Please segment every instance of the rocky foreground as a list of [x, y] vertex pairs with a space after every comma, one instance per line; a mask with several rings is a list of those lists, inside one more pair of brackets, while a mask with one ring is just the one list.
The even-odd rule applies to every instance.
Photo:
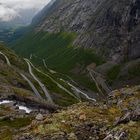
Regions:
[[45, 110], [39, 110], [33, 111], [28, 114], [26, 112], [18, 110], [11, 105], [0, 105], [0, 132], [1, 140], [139, 140], [140, 138], [140, 85], [135, 87], [128, 87], [118, 90], [113, 91], [107, 98], [105, 102], [95, 103], [88, 103], [88, 102], [76, 104], [65, 109], [59, 109], [53, 113], [49, 113], [49, 111]]

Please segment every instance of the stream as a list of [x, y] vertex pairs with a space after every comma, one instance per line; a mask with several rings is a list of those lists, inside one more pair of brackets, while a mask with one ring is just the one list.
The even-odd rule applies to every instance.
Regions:
[[[28, 113], [32, 112], [32, 109], [31, 109], [27, 107], [22, 105], [16, 104], [15, 106], [19, 108], [19, 110], [23, 110], [27, 113], [30, 114]], [[0, 105], [8, 104], [13, 103], [15, 102], [8, 100], [2, 100], [1, 102], [0, 100]]]

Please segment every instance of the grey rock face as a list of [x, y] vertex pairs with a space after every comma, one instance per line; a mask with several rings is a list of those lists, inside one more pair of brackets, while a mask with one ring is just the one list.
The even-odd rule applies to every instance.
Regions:
[[38, 31], [59, 32], [63, 31], [70, 32], [77, 32], [78, 36], [74, 43], [75, 46], [81, 46], [87, 48], [95, 48], [97, 53], [105, 56], [105, 58], [110, 59], [117, 62], [121, 62], [125, 59], [134, 59], [140, 57], [140, 51], [139, 47], [140, 43], [140, 1], [138, 0], [81, 0], [57, 0], [48, 11], [46, 8], [46, 14], [43, 13], [42, 19], [38, 25], [37, 29]]

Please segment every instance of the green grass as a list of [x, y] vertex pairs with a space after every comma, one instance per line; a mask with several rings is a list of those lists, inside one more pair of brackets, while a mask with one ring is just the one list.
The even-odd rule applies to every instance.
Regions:
[[12, 140], [12, 136], [14, 135], [14, 131], [15, 129], [19, 129], [24, 127], [28, 125], [32, 122], [33, 118], [29, 117], [24, 117], [26, 118], [17, 118], [13, 120], [7, 119], [1, 119], [0, 122], [0, 131], [1, 129], [0, 136], [0, 140]]
[[[78, 68], [86, 69], [87, 65], [92, 64], [90, 63], [95, 63], [98, 65], [102, 64], [104, 62], [101, 57], [98, 57], [95, 53], [93, 49], [85, 49], [77, 46], [73, 46], [73, 41], [76, 39], [77, 35], [76, 33], [70, 33], [66, 32], [54, 33], [43, 32], [35, 33], [32, 32], [27, 34], [15, 44], [12, 48], [21, 56], [29, 58], [32, 53], [33, 55], [32, 60], [33, 64], [34, 64], [42, 69], [43, 68], [44, 68], [43, 64], [42, 59], [45, 59], [48, 67], [58, 72], [58, 73], [62, 73], [69, 74], [71, 77], [72, 70], [78, 66]], [[67, 105], [74, 103], [75, 103], [75, 99], [72, 98], [59, 88], [47, 78], [41, 75], [37, 76], [44, 82], [48, 89], [53, 95], [57, 95], [63, 97], [59, 100], [55, 100], [58, 104]], [[84, 76], [80, 74], [73, 74], [74, 75], [73, 77], [83, 88], [87, 88], [92, 90], [97, 91], [97, 90], [94, 84], [90, 82], [89, 78], [86, 75]], [[55, 81], [58, 78], [62, 78], [60, 77], [54, 77]]]
[[79, 75], [71, 74], [71, 76], [74, 80], [75, 79], [76, 82], [80, 84], [80, 85], [89, 89], [96, 92], [98, 91], [96, 86], [95, 83], [90, 80], [86, 75]]
[[[4, 44], [0, 43], [0, 51], [4, 53], [9, 59], [10, 63], [18, 68], [25, 70], [27, 70], [27, 67], [25, 63], [22, 58], [15, 54], [11, 49], [7, 48]], [[0, 58], [4, 60], [6, 62], [5, 58], [1, 55], [0, 54]]]
[[[96, 56], [93, 50], [88, 49], [80, 48], [73, 47], [73, 42], [77, 36], [77, 34], [75, 33], [65, 33], [67, 32], [54, 33], [40, 32], [42, 33], [35, 34], [31, 33], [27, 35], [17, 42], [13, 47], [14, 50], [18, 53], [23, 56], [28, 57], [31, 55], [29, 54], [34, 54], [41, 58], [44, 58], [45, 58], [48, 66], [60, 72], [67, 72], [74, 68], [76, 65], [77, 64], [83, 65], [85, 66], [93, 62], [96, 62], [97, 64], [98, 65], [104, 62], [102, 60], [101, 58]], [[41, 59], [39, 60], [35, 59], [32, 61], [39, 65], [41, 64], [42, 65]]]
[[[53, 96], [59, 97], [57, 98], [54, 97], [54, 102], [59, 105], [62, 106], [68, 106], [78, 102], [77, 99], [76, 99], [72, 96], [68, 94], [68, 93], [61, 89], [53, 82], [52, 81], [49, 77], [44, 76], [43, 74], [39, 73], [38, 72], [34, 70], [34, 72], [39, 79], [41, 79], [41, 82], [43, 82], [49, 91], [50, 95]], [[57, 81], [56, 77], [55, 77], [51, 75], [50, 77], [51, 77]], [[70, 90], [70, 89], [67, 88], [67, 90], [71, 91]], [[60, 85], [64, 86], [66, 88], [63, 84]], [[45, 97], [43, 94], [42, 97], [43, 95], [45, 99]]]
[[129, 74], [132, 78], [138, 76], [140, 76], [140, 65], [137, 65], [132, 68], [128, 70]]
[[121, 69], [121, 66], [119, 65], [117, 65], [115, 66], [108, 71], [107, 76], [107, 80], [108, 84], [112, 85], [114, 80], [116, 80]]
[[30, 124], [32, 120], [32, 118], [28, 117], [24, 118], [19, 118], [12, 120], [7, 119], [5, 120], [0, 120], [0, 127], [9, 126], [7, 127], [16, 128], [20, 128], [26, 126]]

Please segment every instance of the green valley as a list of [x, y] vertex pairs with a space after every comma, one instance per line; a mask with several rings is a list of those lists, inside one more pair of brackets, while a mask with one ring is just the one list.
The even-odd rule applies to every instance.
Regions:
[[64, 32], [56, 33], [52, 33], [52, 34], [44, 32], [40, 32], [42, 33], [32, 33], [28, 34], [17, 42], [16, 43], [13, 48], [17, 53], [23, 56], [25, 56], [29, 58], [31, 54], [40, 58], [37, 60], [37, 59], [33, 57], [33, 61], [37, 63], [38, 64], [42, 64], [42, 60], [41, 59], [45, 59], [47, 63], [48, 66], [53, 69], [64, 73], [69, 71], [76, 67], [77, 64], [80, 64], [80, 66], [85, 68], [88, 65], [93, 62], [97, 64], [98, 65], [102, 64], [104, 61], [94, 53], [94, 50], [89, 49], [85, 49], [78, 47], [73, 46], [73, 42], [77, 35], [75, 34], [77, 33], [68, 33]]
[[140, 0], [40, 0], [11, 0], [1, 0], [0, 3], [0, 140], [140, 140]]

